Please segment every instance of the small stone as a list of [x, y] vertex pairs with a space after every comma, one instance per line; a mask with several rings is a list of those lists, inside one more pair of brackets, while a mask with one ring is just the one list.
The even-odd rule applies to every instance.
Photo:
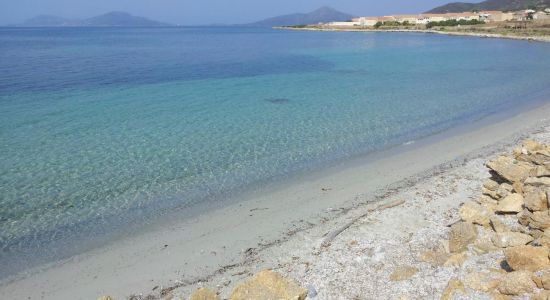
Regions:
[[548, 210], [548, 201], [546, 197], [546, 193], [542, 190], [539, 188], [531, 188], [527, 191], [526, 191], [524, 195], [525, 207], [531, 211], [541, 211]]
[[466, 222], [477, 224], [484, 226], [488, 226], [490, 222], [489, 218], [491, 214], [487, 209], [483, 207], [479, 204], [472, 201], [467, 201], [461, 206], [459, 211], [461, 219]]
[[535, 177], [539, 177], [550, 176], [550, 169], [547, 168], [543, 166], [536, 166], [531, 170], [530, 175], [530, 176]]
[[468, 245], [474, 242], [477, 237], [477, 230], [473, 224], [464, 222], [459, 222], [451, 226], [449, 237], [449, 249], [451, 253], [455, 253], [462, 252], [466, 250]]
[[461, 252], [463, 253], [459, 253], [451, 255], [443, 265], [443, 266], [448, 267], [457, 267], [457, 268], [462, 266], [464, 262], [467, 258], [467, 256], [466, 252]]
[[500, 281], [503, 276], [503, 274], [495, 272], [474, 272], [466, 275], [464, 281], [465, 286], [469, 288], [477, 291], [486, 292], [490, 291], [494, 289], [498, 286]]
[[261, 299], [284, 299], [303, 300], [307, 296], [308, 290], [300, 287], [296, 282], [285, 279], [277, 273], [270, 270], [265, 270], [256, 274], [250, 279], [239, 285], [234, 288], [229, 297], [229, 300]]
[[318, 293], [317, 292], [314, 286], [310, 284], [309, 286], [308, 284], [307, 290], [308, 288], [308, 292], [307, 296], [308, 298], [312, 298], [316, 297]]
[[550, 185], [550, 177], [530, 177], [525, 180], [525, 185], [529, 185], [539, 187], [545, 187], [543, 186], [549, 187]]
[[509, 229], [498, 217], [493, 215], [494, 216], [490, 217], [490, 223], [491, 227], [494, 231], [498, 233], [502, 232], [506, 232], [510, 230]]
[[207, 288], [199, 288], [191, 295], [189, 299], [192, 300], [218, 300], [220, 299], [217, 294], [213, 291]]
[[525, 246], [518, 246], [505, 249], [505, 253], [506, 261], [510, 268], [516, 271], [523, 270], [532, 271], [536, 271], [545, 269], [550, 267], [550, 261], [548, 257], [548, 249], [544, 247], [536, 247], [524, 245]]
[[448, 260], [449, 256], [449, 254], [445, 253], [442, 251], [438, 251], [428, 250], [430, 251], [425, 251], [420, 254], [419, 256], [419, 260], [430, 264], [434, 266], [441, 266]]
[[524, 226], [528, 226], [530, 221], [531, 221], [532, 214], [529, 210], [525, 209], [524, 210], [516, 215], [517, 219], [518, 219], [518, 223]]
[[499, 186], [499, 184], [495, 181], [491, 179], [487, 179], [483, 184], [483, 188], [484, 188], [490, 191], [496, 191]]
[[537, 229], [544, 230], [550, 227], [550, 216], [549, 211], [536, 211], [530, 214], [529, 215], [529, 227]]
[[490, 211], [495, 211], [498, 205], [498, 201], [486, 195], [482, 195], [476, 202]]
[[512, 186], [513, 186], [514, 191], [519, 194], [523, 194], [524, 190], [524, 186], [522, 182], [514, 182]]
[[501, 199], [504, 198], [510, 194], [511, 194], [514, 189], [513, 190], [513, 186], [507, 183], [502, 183], [496, 191], [497, 199]]
[[526, 293], [530, 293], [536, 286], [531, 277], [531, 273], [527, 271], [515, 271], [513, 272], [507, 273], [503, 276], [502, 280], [498, 285], [498, 291], [503, 294], [508, 295], [521, 295]]
[[473, 243], [472, 250], [478, 255], [484, 254], [486, 253], [496, 251], [501, 249], [497, 247], [493, 244], [489, 235], [484, 235], [480, 237]]
[[522, 211], [523, 210], [524, 200], [522, 195], [515, 193], [511, 194], [510, 194], [503, 199], [499, 201], [496, 211], [502, 213], [518, 213]]
[[443, 300], [450, 300], [452, 297], [454, 292], [457, 291], [462, 292], [460, 293], [465, 294], [465, 290], [464, 285], [461, 281], [455, 278], [451, 278], [453, 279], [450, 279], [445, 289], [444, 290], [440, 299]]
[[502, 233], [497, 233], [493, 235], [491, 239], [494, 245], [500, 248], [505, 248], [523, 245], [525, 245], [533, 240], [533, 237], [529, 235], [517, 232], [500, 232]]
[[418, 269], [414, 267], [408, 266], [399, 266], [394, 270], [390, 276], [390, 280], [393, 281], [400, 281], [408, 279], [415, 275], [418, 271]]
[[491, 169], [503, 178], [511, 182], [524, 181], [528, 177], [530, 170], [529, 164], [523, 163], [519, 163], [514, 159], [510, 157], [506, 156], [498, 156], [496, 159], [492, 160], [487, 163], [487, 167]]

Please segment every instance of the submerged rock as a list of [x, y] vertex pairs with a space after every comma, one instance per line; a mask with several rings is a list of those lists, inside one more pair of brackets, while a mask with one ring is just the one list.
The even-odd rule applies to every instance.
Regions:
[[274, 104], [285, 104], [289, 102], [291, 100], [284, 98], [269, 98], [271, 99], [266, 99], [266, 101]]

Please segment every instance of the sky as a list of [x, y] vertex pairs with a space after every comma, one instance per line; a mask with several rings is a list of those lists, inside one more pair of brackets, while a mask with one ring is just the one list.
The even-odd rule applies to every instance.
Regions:
[[269, 17], [285, 14], [300, 12], [308, 12], [323, 6], [329, 6], [341, 11], [358, 16], [382, 15], [400, 13], [419, 13], [452, 1], [448, 0], [279, 0], [275, 1], [263, 0], [0, 0], [0, 24], [15, 24], [37, 15], [54, 15], [71, 18], [86, 18], [112, 11], [122, 11], [164, 22], [183, 25], [236, 24], [252, 22]]

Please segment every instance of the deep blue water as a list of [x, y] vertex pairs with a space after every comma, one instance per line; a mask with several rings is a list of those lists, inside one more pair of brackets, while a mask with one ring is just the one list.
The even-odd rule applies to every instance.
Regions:
[[398, 33], [346, 33], [282, 31], [248, 28], [117, 28], [0, 29], [0, 253], [1, 276], [18, 271], [41, 257], [56, 258], [82, 237], [104, 236], [131, 223], [149, 223], [173, 208], [188, 209], [203, 201], [220, 202], [230, 192], [295, 173], [420, 138], [482, 117], [501, 110], [521, 107], [550, 95], [550, 45], [520, 41]]

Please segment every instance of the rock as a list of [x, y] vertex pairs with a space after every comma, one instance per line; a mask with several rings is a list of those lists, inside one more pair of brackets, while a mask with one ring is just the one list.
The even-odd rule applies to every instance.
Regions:
[[537, 229], [544, 230], [550, 227], [550, 216], [548, 211], [536, 211], [530, 214], [529, 215], [529, 227]]
[[531, 273], [527, 271], [513, 271], [515, 272], [506, 273], [503, 277], [497, 288], [500, 293], [507, 295], [520, 295], [532, 292], [536, 286], [531, 277]]
[[494, 216], [490, 217], [490, 223], [491, 227], [494, 231], [498, 233], [502, 232], [506, 232], [510, 231], [508, 227], [496, 216], [492, 215]]
[[490, 218], [491, 212], [479, 204], [472, 201], [467, 201], [460, 207], [459, 211], [461, 219], [466, 222], [477, 224], [484, 226], [488, 226], [490, 222]]
[[545, 272], [547, 273], [535, 274], [532, 277], [532, 279], [538, 288], [543, 288], [547, 290], [550, 290], [550, 273], [549, 273]]
[[512, 298], [510, 296], [501, 294], [495, 291], [494, 291], [490, 293], [490, 295], [492, 300], [512, 300]]
[[284, 278], [277, 273], [270, 270], [265, 270], [256, 274], [250, 279], [239, 285], [234, 288], [229, 297], [229, 300], [280, 299], [304, 300], [308, 292], [309, 291], [298, 286], [298, 284]]
[[524, 210], [516, 215], [517, 219], [518, 219], [518, 223], [524, 226], [528, 226], [530, 221], [531, 221], [532, 213], [526, 209], [524, 209]]
[[546, 197], [546, 193], [542, 190], [539, 188], [531, 188], [524, 193], [524, 197], [525, 207], [531, 211], [541, 211], [548, 210], [548, 201]]
[[513, 186], [513, 190], [517, 193], [519, 194], [523, 194], [524, 190], [524, 186], [522, 182], [514, 182], [512, 186]]
[[495, 191], [489, 190], [485, 188], [482, 188], [482, 194], [490, 197], [494, 199], [499, 199], [500, 197], [497, 193], [496, 189]]
[[460, 293], [465, 294], [465, 290], [464, 285], [461, 281], [455, 278], [451, 278], [453, 279], [450, 279], [445, 289], [444, 290], [440, 299], [443, 300], [449, 300], [451, 299], [454, 292], [457, 291], [462, 292]]
[[443, 265], [443, 266], [448, 267], [461, 267], [466, 259], [467, 259], [467, 255], [466, 252], [461, 252], [463, 253], [459, 253], [451, 255]]
[[477, 237], [477, 230], [473, 224], [464, 222], [460, 222], [451, 226], [449, 237], [449, 249], [451, 253], [455, 253], [462, 252], [466, 250], [468, 245], [474, 242]]
[[536, 166], [531, 170], [530, 175], [530, 176], [535, 177], [539, 177], [550, 176], [550, 169], [544, 166]]
[[492, 160], [487, 163], [487, 167], [494, 171], [500, 176], [505, 179], [511, 182], [524, 181], [528, 177], [530, 170], [529, 165], [525, 163], [519, 163], [514, 159], [510, 157], [506, 156], [498, 156], [496, 159]]
[[544, 247], [537, 247], [522, 245], [524, 246], [518, 246], [505, 249], [505, 253], [506, 261], [510, 268], [516, 271], [523, 270], [532, 271], [536, 271], [545, 269], [550, 267], [550, 261], [548, 257], [548, 249]]
[[466, 275], [464, 281], [465, 286], [469, 288], [477, 291], [486, 292], [490, 291], [494, 289], [498, 286], [500, 281], [503, 276], [503, 274], [496, 272], [474, 272]]
[[487, 179], [483, 184], [483, 188], [487, 189], [489, 191], [496, 191], [499, 186], [499, 184], [495, 181], [491, 179]]
[[218, 300], [220, 299], [217, 294], [213, 291], [207, 288], [199, 288], [191, 295], [189, 299], [192, 300]]
[[538, 246], [545, 247], [550, 249], [550, 238], [544, 235], [540, 237], [535, 239], [535, 240], [530, 243], [530, 245], [534, 246]]
[[510, 194], [503, 199], [499, 201], [496, 211], [502, 213], [517, 213], [522, 211], [523, 210], [524, 200], [523, 196], [519, 194], [515, 193], [511, 194]]
[[533, 300], [550, 300], [550, 291], [545, 290], [541, 290], [538, 294], [533, 295], [530, 299]]
[[415, 267], [407, 266], [400, 266], [395, 269], [390, 276], [390, 280], [393, 281], [400, 281], [408, 279], [415, 275], [418, 271], [419, 270]]
[[514, 189], [513, 186], [507, 183], [502, 183], [499, 187], [496, 192], [497, 198], [495, 199], [501, 199], [511, 194]]
[[492, 241], [494, 245], [500, 248], [505, 248], [523, 245], [525, 245], [533, 240], [533, 237], [529, 235], [517, 232], [501, 232], [496, 234], [492, 236]]
[[500, 248], [496, 247], [492, 242], [490, 236], [486, 235], [483, 236], [478, 238], [474, 243], [472, 247], [472, 250], [478, 255], [484, 254], [490, 252], [498, 250], [500, 250]]
[[428, 250], [430, 251], [425, 251], [420, 254], [418, 259], [424, 262], [429, 263], [434, 266], [441, 266], [447, 261], [450, 256], [442, 251], [438, 251]]
[[550, 177], [530, 177], [525, 180], [525, 185], [529, 185], [539, 187], [550, 187]]

